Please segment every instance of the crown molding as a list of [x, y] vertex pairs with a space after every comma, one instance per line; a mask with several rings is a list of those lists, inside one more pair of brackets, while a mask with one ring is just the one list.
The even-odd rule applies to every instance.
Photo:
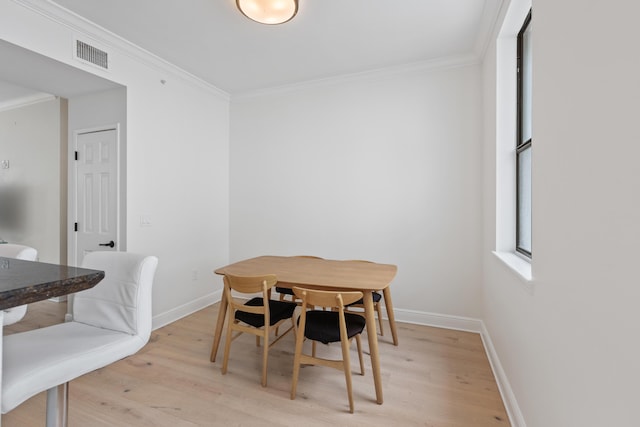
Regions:
[[162, 73], [166, 73], [192, 84], [201, 89], [206, 90], [226, 100], [230, 100], [230, 94], [194, 75], [142, 48], [100, 26], [77, 14], [49, 0], [10, 0], [13, 2], [42, 16], [74, 32], [74, 37], [83, 36], [95, 41], [114, 52], [124, 55]]
[[39, 103], [50, 101], [56, 99], [55, 95], [44, 93], [38, 93], [1, 102], [0, 103], [0, 112], [11, 110], [28, 106]]
[[480, 58], [472, 54], [439, 58], [432, 60], [409, 63], [395, 66], [381, 68], [360, 72], [334, 76], [284, 85], [244, 92], [236, 94], [232, 94], [232, 101], [235, 101], [291, 92], [300, 91], [314, 88], [360, 81], [376, 80], [396, 75], [414, 72], [424, 72], [463, 67], [480, 64], [481, 62]]
[[[474, 51], [478, 58], [484, 58], [487, 50], [493, 41], [497, 38], [500, 28], [500, 24], [504, 18], [510, 0], [486, 0], [485, 3], [480, 26], [482, 32], [478, 35]], [[498, 6], [493, 8], [488, 7], [489, 1], [493, 1], [494, 3], [498, 3]], [[494, 13], [489, 12], [494, 11]]]

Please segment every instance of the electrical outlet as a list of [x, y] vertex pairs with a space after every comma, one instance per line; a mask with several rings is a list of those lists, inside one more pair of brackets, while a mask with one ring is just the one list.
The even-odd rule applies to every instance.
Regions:
[[1, 160], [0, 163], [0, 168], [3, 169], [9, 169], [10, 166], [9, 161], [10, 160]]

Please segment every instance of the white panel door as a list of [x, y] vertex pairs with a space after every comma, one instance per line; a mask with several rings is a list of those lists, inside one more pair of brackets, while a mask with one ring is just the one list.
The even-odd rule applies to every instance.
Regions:
[[118, 250], [118, 135], [116, 129], [93, 132], [81, 133], [77, 135], [76, 186], [76, 265], [80, 265], [86, 253], [98, 250]]

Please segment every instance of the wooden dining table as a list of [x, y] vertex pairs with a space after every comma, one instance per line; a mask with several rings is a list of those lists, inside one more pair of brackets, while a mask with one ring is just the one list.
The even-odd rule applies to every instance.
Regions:
[[[256, 276], [267, 274], [275, 274], [278, 280], [277, 286], [289, 288], [296, 286], [325, 290], [359, 291], [363, 293], [364, 310], [377, 403], [383, 404], [382, 384], [373, 298], [373, 291], [382, 291], [394, 345], [398, 345], [397, 333], [390, 289], [390, 285], [396, 274], [398, 268], [394, 265], [369, 262], [333, 260], [307, 257], [261, 256], [238, 262], [216, 269], [215, 274], [222, 275]], [[224, 291], [220, 304], [210, 359], [214, 363], [220, 342], [228, 304]]]

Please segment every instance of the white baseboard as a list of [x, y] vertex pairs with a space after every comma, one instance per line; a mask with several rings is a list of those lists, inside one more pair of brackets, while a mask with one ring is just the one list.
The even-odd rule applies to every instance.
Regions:
[[488, 331], [482, 321], [482, 330], [480, 334], [493, 372], [512, 427], [526, 427], [526, 422], [517, 402], [509, 381], [500, 362], [499, 358], [491, 339]]
[[[471, 332], [480, 333], [482, 329], [482, 321], [478, 319], [456, 316], [410, 310], [398, 309], [394, 310], [396, 321], [406, 323], [438, 327], [448, 329], [458, 330]], [[386, 306], [382, 311], [386, 314]]]
[[217, 291], [175, 308], [163, 313], [153, 316], [152, 326], [153, 330], [169, 324], [195, 312], [207, 307], [221, 300], [222, 290]]

